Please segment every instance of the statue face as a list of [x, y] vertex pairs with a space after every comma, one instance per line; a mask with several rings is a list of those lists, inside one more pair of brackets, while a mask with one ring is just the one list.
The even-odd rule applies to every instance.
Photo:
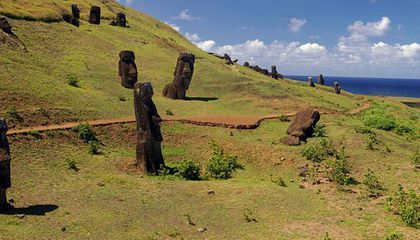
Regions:
[[135, 63], [135, 59], [134, 52], [130, 51], [124, 51], [120, 53], [120, 58], [119, 67], [122, 84], [124, 87], [129, 88], [133, 88], [135, 83], [136, 83], [138, 78], [138, 74], [137, 67]]
[[117, 22], [118, 22], [120, 26], [126, 26], [126, 18], [124, 14], [117, 14]]

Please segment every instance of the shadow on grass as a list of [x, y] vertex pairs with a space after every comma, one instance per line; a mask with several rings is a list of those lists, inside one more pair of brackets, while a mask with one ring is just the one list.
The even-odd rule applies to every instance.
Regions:
[[1, 214], [8, 215], [17, 215], [21, 214], [37, 216], [45, 216], [46, 214], [55, 210], [59, 208], [58, 207], [57, 205], [50, 204], [46, 204], [44, 205], [35, 205], [27, 207], [20, 208], [16, 208], [10, 209], [3, 211], [0, 212], [0, 216]]
[[218, 100], [218, 98], [216, 97], [187, 97], [183, 100], [188, 101], [205, 101], [205, 102]]

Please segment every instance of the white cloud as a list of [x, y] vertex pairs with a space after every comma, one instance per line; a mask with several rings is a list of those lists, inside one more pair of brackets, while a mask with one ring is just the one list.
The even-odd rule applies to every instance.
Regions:
[[166, 22], [164, 23], [168, 25], [178, 32], [180, 32], [180, 27], [178, 25], [168, 22]]
[[300, 30], [306, 23], [306, 19], [291, 18], [289, 21], [289, 31], [295, 33], [296, 33], [300, 32]]
[[353, 36], [360, 36], [364, 37], [375, 36], [382, 36], [386, 34], [390, 29], [391, 20], [387, 17], [385, 16], [380, 20], [376, 22], [367, 22], [366, 24], [362, 21], [357, 21], [348, 27], [348, 31], [352, 33]]
[[400, 45], [395, 46], [401, 51], [401, 54], [403, 57], [410, 58], [418, 57], [420, 54], [420, 44], [416, 43], [411, 43], [413, 44], [404, 45], [398, 46]]
[[194, 34], [194, 33], [192, 34], [187, 32], [185, 35], [185, 36], [189, 41], [193, 42], [197, 42], [201, 40], [201, 39], [198, 34]]
[[195, 44], [201, 49], [208, 52], [212, 51], [213, 47], [216, 45], [216, 42], [212, 40], [205, 40], [207, 41], [202, 41]]
[[326, 48], [325, 47], [320, 45], [316, 43], [307, 43], [298, 47], [299, 50], [303, 52], [301, 53], [316, 54], [323, 54], [326, 50]]
[[199, 17], [192, 16], [188, 13], [189, 11], [189, 9], [185, 9], [181, 11], [178, 16], [172, 17], [172, 19], [183, 20], [191, 21], [194, 20], [201, 20], [201, 18]]
[[[135, 0], [124, 0], [126, 6], [127, 5], [131, 5], [134, 1]], [[124, 1], [122, 0], [117, 0], [117, 2], [121, 3]]]

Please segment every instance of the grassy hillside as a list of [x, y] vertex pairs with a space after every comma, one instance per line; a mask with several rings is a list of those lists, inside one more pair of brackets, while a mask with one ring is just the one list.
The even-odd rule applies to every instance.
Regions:
[[[290, 81], [277, 81], [240, 66], [228, 66], [221, 60], [198, 49], [172, 28], [147, 15], [119, 5], [112, 1], [74, 1], [81, 6], [82, 16], [86, 15], [90, 4], [104, 3], [99, 4], [105, 11], [105, 17], [110, 17], [111, 12], [126, 12], [130, 28], [111, 27], [105, 19], [100, 26], [89, 24], [83, 20], [80, 29], [62, 21], [50, 23], [43, 21], [26, 21], [9, 19], [17, 36], [22, 40], [27, 47], [26, 51], [8, 44], [0, 44], [0, 66], [0, 94], [0, 114], [5, 115], [12, 106], [23, 118], [23, 122], [15, 122], [16, 125], [32, 125], [91, 118], [110, 118], [133, 115], [132, 100], [132, 92], [120, 86], [117, 66], [119, 51], [127, 49], [135, 50], [140, 81], [151, 81], [156, 89], [155, 101], [160, 111], [170, 110], [177, 115], [198, 115], [249, 114], [250, 110], [254, 115], [288, 112], [292, 112], [305, 106], [312, 105], [339, 110], [347, 110], [355, 107], [363, 100], [350, 94], [337, 95], [329, 88], [312, 89], [301, 83]], [[173, 80], [173, 72], [178, 54], [185, 50], [191, 51], [197, 56], [196, 69], [188, 95], [194, 97], [218, 97], [217, 101], [174, 101], [165, 99], [160, 95], [164, 86]], [[20, 2], [5, 0], [0, 3], [0, 13], [21, 18], [31, 17], [35, 20], [50, 18], [59, 20], [61, 14], [70, 8], [71, 1], [26, 1]], [[79, 81], [80, 89], [68, 85], [69, 78], [75, 78]], [[123, 97], [128, 101], [119, 101]]]

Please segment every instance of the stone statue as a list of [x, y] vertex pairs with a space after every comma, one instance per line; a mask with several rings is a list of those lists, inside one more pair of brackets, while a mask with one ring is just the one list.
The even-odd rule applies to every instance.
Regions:
[[121, 85], [126, 88], [131, 89], [133, 89], [134, 85], [137, 81], [138, 77], [138, 73], [136, 64], [135, 63], [135, 55], [133, 51], [121, 51], [119, 55], [120, 56], [119, 67], [119, 74], [121, 78]]
[[313, 78], [312, 77], [308, 77], [308, 86], [313, 87], [315, 87], [315, 85], [313, 81]]
[[11, 160], [10, 153], [10, 149], [8, 141], [6, 135], [8, 128], [5, 120], [0, 118], [0, 210], [6, 210], [12, 207], [7, 201], [6, 190], [11, 187], [10, 164]]
[[70, 22], [71, 24], [77, 27], [79, 27], [80, 23], [79, 21], [80, 19], [80, 11], [77, 4], [72, 4], [71, 6], [72, 14]]
[[325, 81], [322, 74], [321, 73], [318, 77], [318, 84], [321, 85], [325, 85]]
[[13, 34], [12, 30], [12, 26], [9, 23], [5, 17], [0, 17], [0, 29], [6, 33], [11, 34]]
[[117, 13], [116, 20], [116, 26], [125, 27], [127, 27], [126, 15], [123, 13]]
[[234, 63], [231, 58], [228, 54], [224, 54], [224, 59], [226, 60], [226, 64], [230, 65], [234, 65]]
[[137, 82], [134, 86], [134, 103], [137, 126], [137, 128], [136, 166], [139, 167], [144, 174], [158, 174], [162, 167], [164, 167], [164, 162], [161, 147], [161, 143], [163, 139], [160, 128], [160, 124], [162, 120], [152, 99], [154, 92], [151, 83], [147, 82], [143, 83]]
[[186, 92], [189, 88], [193, 75], [194, 69], [195, 57], [192, 53], [186, 52], [182, 52], [178, 58], [177, 63], [174, 74], [174, 78], [173, 82], [167, 85], [163, 90], [163, 96], [172, 99], [186, 99]]
[[278, 79], [278, 73], [275, 65], [274, 64], [271, 68], [271, 77], [275, 79]]
[[99, 25], [101, 20], [101, 8], [97, 6], [92, 6], [90, 12], [89, 19], [89, 23]]
[[243, 66], [245, 67], [249, 67], [250, 66], [249, 62], [244, 62]]
[[284, 144], [292, 146], [299, 145], [301, 141], [306, 141], [306, 139], [310, 137], [314, 132], [314, 128], [320, 119], [320, 114], [318, 111], [311, 109], [306, 109], [297, 113], [295, 119], [289, 127], [287, 131], [288, 137], [283, 138], [282, 141]]
[[340, 94], [341, 92], [341, 88], [339, 87], [339, 83], [338, 82], [334, 82], [334, 89], [336, 94]]

